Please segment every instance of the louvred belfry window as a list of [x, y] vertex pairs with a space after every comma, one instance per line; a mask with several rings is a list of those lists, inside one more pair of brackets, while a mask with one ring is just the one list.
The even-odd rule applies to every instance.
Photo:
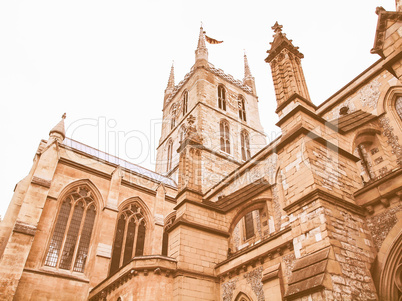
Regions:
[[142, 256], [144, 253], [146, 227], [146, 223], [141, 208], [136, 204], [128, 204], [122, 211], [118, 220], [117, 225], [113, 247], [112, 259], [111, 262], [110, 275], [115, 273], [120, 267], [126, 264], [135, 256]]
[[229, 125], [227, 121], [221, 121], [220, 124], [220, 146], [221, 150], [229, 154], [230, 153], [230, 149], [229, 130]]
[[89, 247], [96, 215], [96, 208], [94, 199], [90, 191], [84, 187], [79, 187], [74, 189], [63, 199], [59, 213], [56, 222], [54, 230], [45, 261], [46, 266], [54, 267], [66, 270], [71, 270], [77, 272], [83, 272], [84, 270], [88, 255]]
[[226, 111], [226, 98], [224, 86], [220, 85], [218, 87], [218, 107], [221, 109]]
[[187, 113], [188, 109], [188, 91], [185, 91], [183, 95], [183, 116]]
[[245, 101], [243, 97], [243, 96], [240, 95], [239, 98], [238, 102], [239, 110], [239, 116], [241, 120], [246, 121], [246, 116]]
[[250, 150], [249, 136], [248, 133], [246, 131], [242, 131], [241, 134], [241, 146], [242, 160], [245, 161], [251, 158]]

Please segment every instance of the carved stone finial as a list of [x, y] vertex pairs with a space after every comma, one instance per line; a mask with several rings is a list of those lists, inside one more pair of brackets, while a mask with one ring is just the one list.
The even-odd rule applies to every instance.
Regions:
[[271, 28], [274, 30], [275, 34], [281, 33], [282, 31], [283, 26], [278, 24], [278, 22], [276, 22]]
[[62, 116], [62, 119], [66, 119], [66, 114], [65, 112]]

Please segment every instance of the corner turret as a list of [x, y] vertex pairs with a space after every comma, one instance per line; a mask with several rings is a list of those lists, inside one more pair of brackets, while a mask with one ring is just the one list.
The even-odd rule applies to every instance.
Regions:
[[251, 73], [247, 57], [245, 52], [244, 55], [244, 76], [243, 83], [251, 88], [254, 95], [256, 95], [256, 94], [255, 80]]
[[48, 144], [54, 141], [55, 140], [61, 143], [65, 138], [65, 130], [64, 119], [66, 118], [66, 114], [65, 112], [62, 116], [62, 118], [58, 124], [52, 128], [52, 129], [49, 133], [49, 139]]
[[202, 26], [201, 25], [199, 36], [197, 48], [195, 52], [195, 63], [198, 65], [207, 65], [208, 63], [208, 49], [206, 48], [205, 39], [205, 33]]
[[270, 64], [275, 90], [277, 102], [277, 112], [280, 118], [284, 115], [283, 111], [290, 103], [295, 102], [300, 104], [312, 111], [315, 111], [315, 107], [311, 102], [301, 64], [301, 60], [305, 56], [297, 50], [300, 47], [295, 47], [282, 31], [282, 25], [279, 25], [277, 21], [272, 28], [275, 33], [273, 42], [271, 43], [271, 49], [267, 51], [268, 57], [264, 60]]
[[173, 91], [175, 86], [174, 69], [174, 62], [172, 62], [171, 70], [170, 73], [167, 86], [164, 93], [164, 101], [171, 95]]

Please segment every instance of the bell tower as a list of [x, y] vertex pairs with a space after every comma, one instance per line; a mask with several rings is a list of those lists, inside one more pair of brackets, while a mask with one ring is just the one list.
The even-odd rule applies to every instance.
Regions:
[[[244, 56], [244, 80], [239, 80], [212, 65], [208, 60], [208, 50], [206, 45], [205, 32], [201, 25], [198, 37], [197, 47], [195, 51], [195, 63], [181, 81], [176, 86], [174, 80], [174, 70], [172, 66], [164, 98], [162, 130], [157, 153], [156, 171], [172, 178], [179, 183], [190, 175], [196, 175], [196, 185], [192, 182], [178, 184], [184, 187], [194, 186], [201, 192], [205, 192], [224, 177], [250, 158], [266, 144], [265, 136], [260, 122], [255, 84], [246, 56]], [[179, 164], [180, 158], [186, 159], [191, 153], [183, 143], [188, 135], [190, 128], [197, 129], [197, 164]], [[198, 166], [199, 171], [182, 174], [180, 170], [181, 166]], [[183, 156], [180, 152], [186, 152]]]

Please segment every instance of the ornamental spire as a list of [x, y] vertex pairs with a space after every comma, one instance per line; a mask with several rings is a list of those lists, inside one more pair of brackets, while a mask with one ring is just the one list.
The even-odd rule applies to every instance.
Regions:
[[201, 23], [197, 48], [195, 52], [195, 58], [196, 62], [200, 61], [204, 61], [208, 62], [208, 51], [206, 47], [205, 40], [205, 32]]
[[247, 56], [245, 50], [244, 53], [244, 77], [245, 79], [251, 77], [252, 77], [250, 69], [248, 62]]
[[[55, 126], [53, 128], [49, 133], [49, 138], [52, 138], [61, 142], [65, 139], [65, 132], [64, 119], [66, 118], [66, 114], [65, 112], [62, 116], [62, 118], [59, 123]], [[49, 139], [49, 143], [51, 139]]]
[[244, 76], [243, 83], [251, 88], [254, 95], [256, 95], [256, 91], [255, 80], [251, 73], [250, 68], [248, 62], [247, 56], [245, 50], [244, 53]]
[[175, 86], [174, 69], [174, 61], [172, 61], [172, 64], [169, 77], [167, 86], [165, 90], [165, 101], [169, 95], [173, 92]]

